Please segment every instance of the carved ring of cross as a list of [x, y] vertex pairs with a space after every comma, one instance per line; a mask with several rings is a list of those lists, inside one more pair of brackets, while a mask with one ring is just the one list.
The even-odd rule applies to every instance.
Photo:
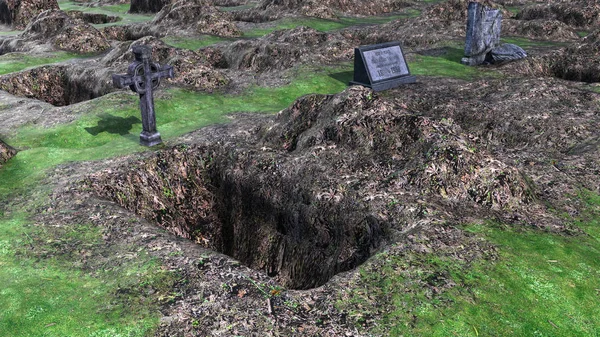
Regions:
[[[128, 70], [128, 74], [132, 75], [133, 83], [129, 86], [131, 90], [137, 93], [141, 94], [145, 94], [145, 83], [146, 77], [144, 71], [144, 64], [141, 62], [135, 62], [131, 64]], [[153, 74], [159, 71], [161, 67], [158, 63], [154, 63], [150, 62], [150, 73]], [[160, 78], [152, 76], [152, 90], [155, 90], [160, 84]]]

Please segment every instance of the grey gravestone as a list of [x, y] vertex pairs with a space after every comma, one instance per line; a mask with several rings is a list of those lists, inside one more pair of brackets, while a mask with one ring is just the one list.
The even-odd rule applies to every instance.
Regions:
[[416, 82], [416, 77], [411, 75], [402, 51], [399, 42], [391, 42], [355, 48], [354, 73], [353, 81], [350, 82], [351, 85], [360, 85], [372, 88], [375, 91], [381, 91], [396, 87], [403, 84]]
[[478, 65], [484, 63], [486, 59], [486, 55], [494, 48], [498, 46], [500, 42], [500, 38], [502, 14], [499, 9], [494, 9], [488, 8], [479, 3], [474, 2], [470, 2], [468, 6], [468, 13], [467, 30], [465, 48], [464, 52], [465, 56], [460, 62], [467, 65]]
[[516, 45], [512, 44], [503, 44], [494, 48], [490, 51], [488, 59], [490, 63], [497, 63], [515, 60], [523, 58], [527, 56], [526, 52], [520, 47]]
[[127, 74], [113, 74], [112, 77], [114, 86], [118, 88], [123, 88], [129, 86], [131, 90], [138, 93], [140, 97], [140, 106], [142, 118], [143, 131], [140, 135], [140, 144], [147, 146], [153, 146], [162, 143], [160, 135], [156, 129], [156, 122], [153, 98], [153, 91], [159, 86], [161, 78], [173, 78], [174, 75], [172, 66], [166, 65], [162, 67], [157, 63], [151, 62], [151, 48], [145, 45], [140, 45], [132, 47], [135, 58], [135, 61], [129, 65]]

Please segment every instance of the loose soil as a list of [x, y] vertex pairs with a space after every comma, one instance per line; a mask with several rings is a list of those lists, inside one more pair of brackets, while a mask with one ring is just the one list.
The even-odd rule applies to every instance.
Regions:
[[[552, 13], [530, 9], [510, 20], [508, 31], [518, 37], [537, 37], [550, 30], [554, 40], [566, 44], [532, 48], [528, 60], [483, 67], [500, 75], [467, 80], [444, 77], [419, 77], [417, 83], [379, 93], [355, 86], [333, 95], [306, 95], [274, 116], [236, 112], [227, 124], [209, 126], [168, 141], [161, 149], [98, 161], [69, 163], [53, 168], [40, 185], [52, 187], [44, 202], [29, 206], [27, 193], [16, 195], [0, 210], [9, 215], [12, 208], [27, 208], [51, 236], [90, 222], [101, 230], [102, 243], [84, 247], [68, 240], [57, 246], [35, 238], [27, 254], [42, 259], [59, 256], [92, 274], [118, 264], [134, 248], [142, 248], [180, 276], [169, 299], [160, 302], [161, 322], [154, 336], [267, 336], [368, 336], [371, 324], [392, 307], [382, 306], [376, 316], [358, 319], [338, 304], [360, 280], [357, 265], [376, 274], [383, 259], [377, 252], [409, 257], [433, 253], [456, 260], [465, 268], [482, 261], [497, 260], [496, 247], [461, 229], [460, 224], [495, 221], [510, 226], [574, 236], [583, 234], [561, 214], [577, 215], [583, 207], [575, 196], [583, 188], [600, 194], [599, 94], [596, 86], [597, 63], [582, 61], [597, 58], [598, 31], [583, 39], [571, 33], [579, 27], [566, 18], [576, 14], [555, 4]], [[289, 80], [280, 75], [287, 70], [306, 65], [332, 65], [350, 61], [357, 45], [401, 40], [410, 63], [418, 54], [446, 58], [448, 46], [464, 40], [466, 1], [455, 0], [431, 5], [416, 1], [388, 1], [382, 8], [360, 7], [369, 14], [411, 7], [422, 11], [418, 18], [403, 18], [386, 24], [361, 26], [325, 33], [305, 27], [273, 32], [261, 38], [229, 41], [195, 51], [165, 45], [146, 23], [102, 31], [111, 47], [106, 53], [70, 64], [46, 66], [0, 76], [0, 98], [0, 137], [13, 136], [16, 128], [26, 125], [50, 126], [70, 122], [85, 112], [83, 102], [110, 92], [109, 73], [123, 72], [132, 59], [130, 47], [135, 44], [150, 44], [155, 61], [175, 65], [177, 77], [163, 86], [210, 92], [237, 93], [257, 83], [278, 85]], [[272, 14], [274, 1], [268, 1], [253, 9], [225, 15], [215, 7], [205, 9], [202, 26], [221, 29], [210, 34], [238, 36], [236, 21], [242, 14], [262, 19]], [[171, 24], [170, 34], [193, 35], [199, 24], [188, 17], [180, 23], [176, 1], [158, 14], [152, 24]], [[442, 274], [421, 285], [434, 296], [457, 286], [449, 275]], [[35, 54], [31, 42], [18, 43], [23, 37], [0, 37], [0, 45], [16, 45]], [[4, 162], [13, 151], [0, 140], [0, 157]], [[304, 12], [298, 1], [289, 3], [290, 16]], [[89, 71], [77, 81], [67, 75], [83, 67]], [[523, 7], [531, 5], [523, 1], [509, 3]], [[121, 289], [125, 293], [136, 293], [137, 289]], [[347, 11], [331, 5], [331, 11]], [[139, 296], [159, 297], [151, 292]]]

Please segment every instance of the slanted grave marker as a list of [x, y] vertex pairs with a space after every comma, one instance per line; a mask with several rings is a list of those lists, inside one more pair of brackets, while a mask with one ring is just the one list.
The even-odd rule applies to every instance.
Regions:
[[391, 42], [355, 48], [354, 73], [353, 81], [350, 82], [351, 85], [360, 85], [372, 88], [375, 91], [381, 91], [393, 88], [403, 84], [412, 83], [416, 82], [416, 77], [411, 75], [399, 42]]

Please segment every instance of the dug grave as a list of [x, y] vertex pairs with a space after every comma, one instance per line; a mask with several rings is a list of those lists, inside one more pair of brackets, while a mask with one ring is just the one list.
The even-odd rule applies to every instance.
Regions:
[[[168, 6], [173, 14], [163, 13], [140, 24], [113, 22], [110, 27], [95, 27], [110, 46], [105, 52], [45, 66], [87, 70], [94, 84], [111, 89], [93, 98], [57, 107], [22, 93], [0, 92], [0, 139], [20, 151], [0, 168], [0, 276], [7, 276], [4, 300], [14, 303], [0, 320], [0, 330], [14, 334], [169, 336], [278, 336], [460, 335], [527, 334], [533, 329], [549, 334], [582, 335], [600, 328], [597, 324], [598, 233], [582, 219], [600, 191], [598, 87], [536, 70], [551, 69], [562, 54], [578, 60], [594, 58], [597, 33], [584, 38], [558, 34], [560, 41], [536, 41], [515, 28], [516, 40], [528, 43], [528, 59], [479, 67], [461, 66], [467, 25], [468, 1], [381, 2], [384, 7], [403, 10], [390, 22], [361, 22], [339, 30], [339, 23], [296, 17], [305, 27], [288, 27], [253, 38], [214, 39], [215, 45], [186, 49], [168, 44], [161, 31], [200, 41], [199, 20], [172, 10], [198, 9], [201, 2]], [[111, 74], [125, 73], [138, 45], [149, 45], [153, 62], [172, 65], [177, 77], [164, 80], [155, 95], [156, 117], [164, 144], [152, 149], [139, 145], [139, 94], [112, 88]], [[348, 87], [355, 47], [400, 40], [407, 66], [419, 82], [379, 92], [359, 86]], [[289, 25], [290, 20], [261, 23], [235, 21], [243, 15], [268, 18], [279, 5], [267, 1], [253, 9], [228, 8], [230, 15], [218, 14], [210, 27], [209, 13], [222, 7], [208, 8], [201, 28], [236, 28], [248, 37], [270, 25]], [[6, 74], [27, 88], [50, 86], [41, 75], [38, 82], [27, 82], [32, 73], [44, 74], [44, 66]], [[30, 42], [22, 52], [41, 56], [56, 52], [56, 43], [33, 48]], [[291, 1], [284, 15], [298, 15], [309, 2]], [[331, 14], [352, 10], [323, 2]], [[7, 54], [0, 58], [16, 68], [18, 62]], [[0, 42], [18, 46], [13, 34]], [[556, 18], [539, 18], [554, 28]], [[516, 28], [531, 20], [512, 19]], [[106, 34], [111, 26], [123, 35]]]

